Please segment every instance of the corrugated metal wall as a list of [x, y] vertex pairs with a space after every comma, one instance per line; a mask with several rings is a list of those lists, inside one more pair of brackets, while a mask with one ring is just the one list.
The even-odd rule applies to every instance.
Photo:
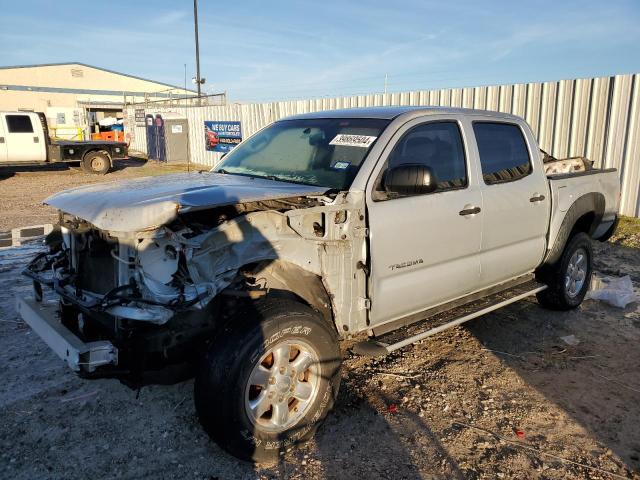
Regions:
[[[212, 166], [219, 161], [220, 154], [205, 151], [204, 120], [241, 120], [243, 139], [271, 122], [286, 116], [314, 111], [356, 107], [392, 105], [414, 105], [447, 106], [492, 110], [516, 114], [526, 119], [544, 150], [559, 158], [570, 156], [584, 156], [594, 161], [597, 166], [618, 168], [622, 182], [621, 214], [640, 217], [640, 74], [538, 83], [516, 84], [353, 96], [256, 104], [197, 107], [163, 107], [146, 113], [175, 113], [189, 118], [191, 162]], [[133, 126], [132, 148], [146, 152], [146, 128]], [[130, 106], [127, 111], [129, 120], [134, 118], [134, 107]]]

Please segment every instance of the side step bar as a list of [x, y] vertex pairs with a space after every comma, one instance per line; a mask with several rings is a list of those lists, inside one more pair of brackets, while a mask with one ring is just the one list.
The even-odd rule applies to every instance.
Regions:
[[[429, 328], [419, 333], [403, 338], [398, 338], [398, 332], [392, 332], [376, 340], [372, 339], [358, 343], [353, 348], [353, 352], [360, 355], [372, 357], [384, 356], [394, 351], [471, 320], [545, 290], [547, 286], [534, 281], [530, 281], [511, 289], [479, 299], [475, 302], [438, 314], [423, 321]], [[385, 342], [385, 337], [389, 337], [390, 342]], [[408, 327], [412, 330], [415, 328]]]

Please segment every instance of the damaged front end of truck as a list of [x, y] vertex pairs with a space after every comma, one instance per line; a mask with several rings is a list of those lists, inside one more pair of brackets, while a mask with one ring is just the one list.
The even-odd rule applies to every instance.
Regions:
[[[70, 206], [69, 198], [51, 199], [47, 202], [60, 208], [60, 222], [47, 239], [48, 251], [38, 255], [23, 272], [34, 281], [35, 300], [19, 299], [19, 313], [70, 367], [84, 377], [116, 377], [133, 387], [152, 382], [170, 382], [183, 378], [214, 336], [224, 334], [224, 326], [249, 302], [259, 301], [265, 295], [288, 295], [306, 303], [335, 325], [341, 335], [363, 328], [366, 321], [364, 307], [366, 275], [358, 266], [366, 263], [364, 210], [361, 195], [351, 193], [311, 192], [281, 198], [282, 192], [233, 201], [214, 199], [204, 202], [204, 192], [198, 188], [199, 203], [189, 201], [189, 194], [180, 194], [180, 201], [144, 202], [101, 209], [98, 215]], [[43, 293], [43, 287], [54, 291], [59, 300], [52, 302], [50, 293]], [[227, 179], [222, 174], [212, 174], [218, 181]]]

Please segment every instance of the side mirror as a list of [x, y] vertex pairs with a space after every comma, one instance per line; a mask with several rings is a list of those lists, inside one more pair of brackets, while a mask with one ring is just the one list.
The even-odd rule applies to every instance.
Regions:
[[430, 167], [420, 164], [406, 164], [388, 169], [384, 177], [384, 187], [386, 192], [401, 195], [417, 195], [431, 193], [437, 189], [437, 180], [433, 171]]

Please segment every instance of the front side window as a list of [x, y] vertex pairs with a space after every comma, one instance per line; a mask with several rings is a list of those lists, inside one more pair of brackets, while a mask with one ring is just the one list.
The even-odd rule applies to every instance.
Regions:
[[474, 122], [473, 127], [477, 143], [484, 182], [488, 185], [518, 180], [532, 173], [532, 167], [527, 146], [521, 130], [517, 125], [504, 123]]
[[366, 156], [384, 129], [389, 124], [389, 120], [375, 119], [304, 119], [279, 121], [260, 131], [232, 150], [213, 171], [326, 187], [330, 189], [347, 190], [350, 186]]
[[430, 167], [435, 176], [437, 184], [436, 192], [467, 187], [468, 183], [464, 148], [460, 130], [456, 122], [432, 122], [416, 126], [407, 132], [399, 141], [394, 148], [388, 159], [387, 164], [378, 183], [378, 191], [384, 190], [382, 180], [386, 170], [392, 168], [403, 165], [420, 164]]
[[7, 115], [6, 118], [8, 130], [9, 133], [33, 133], [33, 128], [30, 117], [26, 115]]

